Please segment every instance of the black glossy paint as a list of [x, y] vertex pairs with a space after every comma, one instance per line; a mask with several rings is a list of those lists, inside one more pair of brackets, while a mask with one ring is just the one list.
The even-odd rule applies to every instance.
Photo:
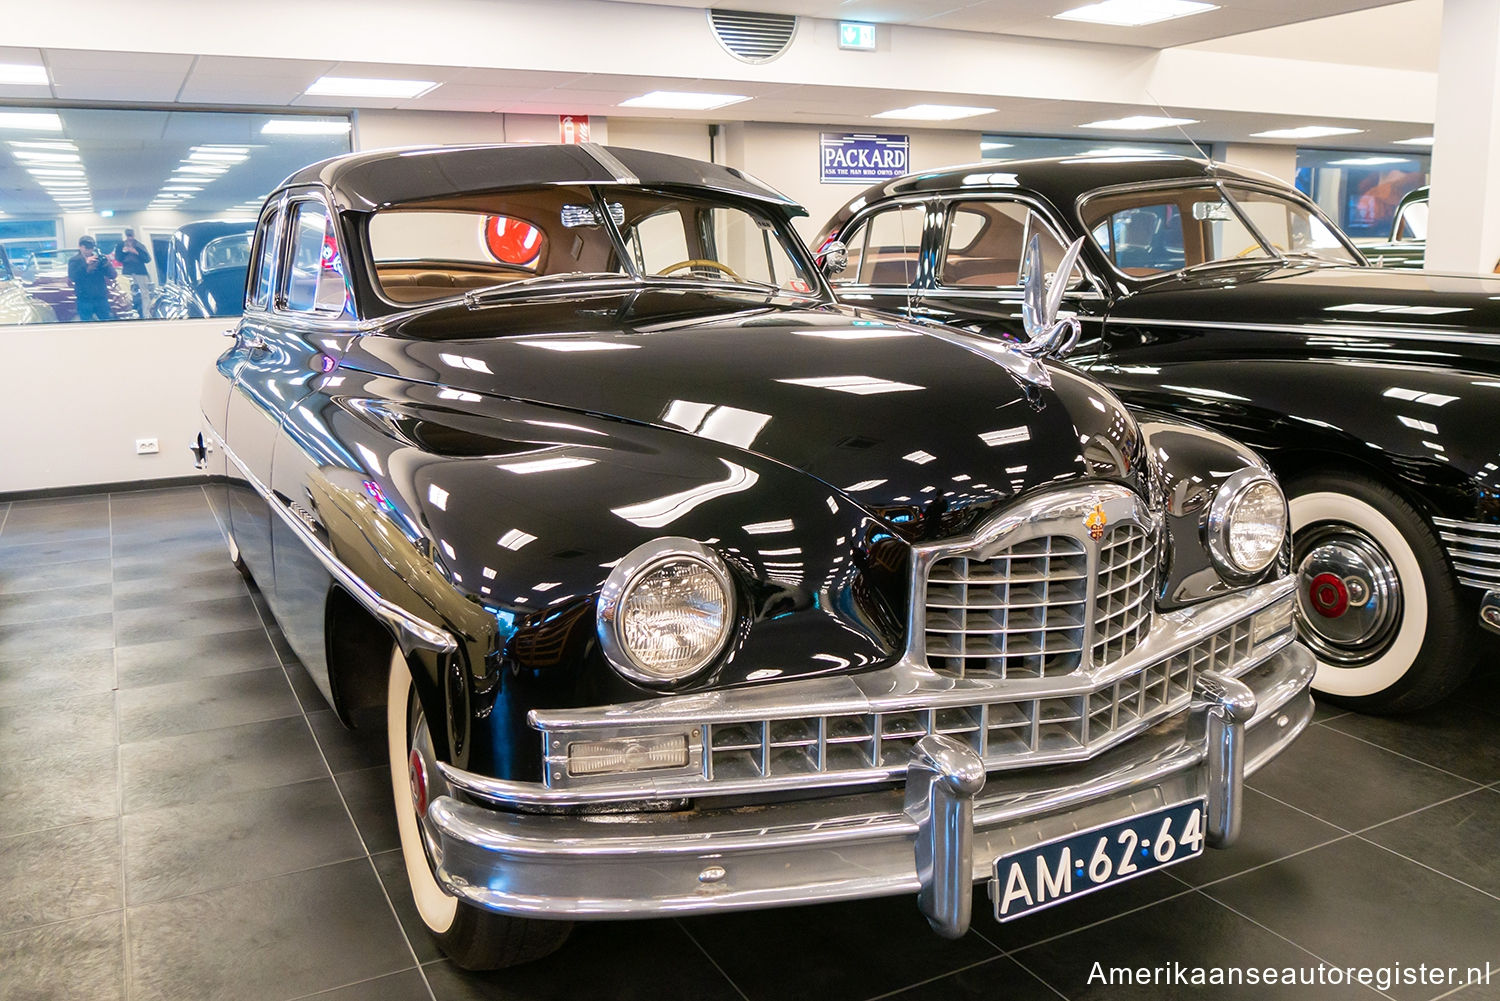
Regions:
[[[205, 416], [244, 465], [226, 464], [229, 526], [290, 641], [336, 707], [351, 684], [323, 646], [335, 588], [305, 546], [256, 492], [248, 473], [383, 598], [449, 631], [460, 643], [455, 657], [418, 656], [418, 690], [430, 720], [447, 719], [446, 754], [460, 766], [500, 776], [537, 779], [538, 748], [526, 711], [637, 699], [652, 694], [608, 668], [595, 640], [594, 602], [610, 568], [639, 544], [680, 535], [713, 547], [732, 569], [737, 621], [727, 652], [683, 690], [757, 684], [887, 665], [904, 650], [912, 544], [963, 535], [996, 508], [1027, 494], [1086, 480], [1122, 482], [1168, 510], [1172, 549], [1163, 605], [1202, 598], [1222, 588], [1201, 578], [1206, 558], [1196, 524], [1216, 478], [1255, 460], [1236, 445], [1172, 424], [1141, 428], [1110, 392], [1069, 366], [1036, 363], [1003, 343], [947, 329], [917, 326], [835, 304], [823, 288], [811, 299], [680, 280], [593, 290], [555, 286], [473, 308], [452, 301], [359, 321], [250, 308], [204, 391]], [[362, 155], [294, 176], [299, 193], [314, 175], [353, 188], [351, 177], [379, 177], [398, 191], [410, 162], [446, 163], [446, 151], [426, 159]], [[362, 252], [355, 211], [341, 213], [342, 250], [357, 290]], [[655, 175], [674, 181], [717, 168], [664, 158]], [[443, 184], [473, 172], [478, 152], [460, 150]], [[516, 149], [489, 149], [492, 178], [512, 169]], [[644, 173], [648, 155], [615, 150], [621, 161]], [[787, 211], [767, 198], [772, 218], [785, 226]]]

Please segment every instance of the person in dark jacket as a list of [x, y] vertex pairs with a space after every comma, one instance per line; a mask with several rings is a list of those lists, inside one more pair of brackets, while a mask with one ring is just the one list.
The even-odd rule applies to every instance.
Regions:
[[150, 315], [155, 293], [155, 283], [146, 265], [150, 263], [151, 257], [145, 245], [136, 239], [133, 228], [125, 228], [123, 240], [118, 243], [114, 251], [114, 259], [120, 264], [120, 271], [130, 283], [134, 291], [138, 309], [142, 317]]
[[69, 277], [75, 291], [78, 321], [112, 320], [108, 294], [109, 283], [114, 281], [117, 273], [108, 260], [99, 252], [94, 237], [86, 235], [79, 239], [77, 255], [69, 261], [68, 268]]

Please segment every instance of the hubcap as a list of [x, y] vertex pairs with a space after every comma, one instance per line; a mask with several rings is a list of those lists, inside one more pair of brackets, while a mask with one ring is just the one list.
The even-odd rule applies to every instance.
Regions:
[[1298, 577], [1299, 621], [1301, 635], [1321, 660], [1341, 667], [1357, 667], [1372, 662], [1386, 651], [1398, 631], [1401, 611], [1400, 583], [1392, 558], [1371, 537], [1352, 525], [1335, 523], [1309, 527], [1299, 534], [1294, 546]]
[[434, 798], [448, 794], [448, 786], [437, 769], [435, 752], [425, 716], [417, 707], [411, 730], [408, 772], [411, 800], [429, 857], [435, 858], [434, 852], [440, 841], [428, 817], [428, 808]]

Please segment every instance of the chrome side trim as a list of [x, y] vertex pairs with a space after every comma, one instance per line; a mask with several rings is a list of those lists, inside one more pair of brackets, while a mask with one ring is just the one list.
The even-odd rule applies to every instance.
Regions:
[[641, 183], [640, 178], [634, 174], [619, 160], [601, 145], [591, 142], [577, 144], [580, 148], [614, 176], [616, 183], [636, 185]]
[[223, 453], [270, 508], [307, 547], [324, 568], [370, 613], [394, 630], [404, 652], [409, 653], [416, 649], [425, 649], [441, 653], [450, 653], [457, 648], [456, 641], [444, 630], [415, 616], [382, 597], [348, 568], [317, 536], [314, 532], [287, 504], [276, 499], [269, 490], [239, 458], [218, 433], [208, 425], [205, 414], [205, 427]]
[[1215, 329], [1277, 332], [1328, 336], [1337, 335], [1348, 335], [1364, 337], [1379, 337], [1423, 341], [1453, 341], [1460, 338], [1464, 344], [1480, 343], [1500, 346], [1500, 335], [1475, 333], [1458, 328], [1445, 332], [1365, 325], [1346, 325], [1333, 323], [1281, 324], [1210, 320], [1197, 321], [1180, 319], [1112, 317], [1109, 323], [1119, 325], [1164, 326], [1198, 329], [1210, 328]]
[[1434, 517], [1432, 522], [1439, 530], [1440, 538], [1452, 562], [1461, 584], [1487, 590], [1500, 588], [1500, 524], [1477, 522]]

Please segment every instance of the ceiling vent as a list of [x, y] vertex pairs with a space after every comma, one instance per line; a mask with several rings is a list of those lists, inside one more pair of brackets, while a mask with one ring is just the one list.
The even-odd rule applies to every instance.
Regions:
[[752, 63], [764, 63], [778, 58], [789, 46], [797, 29], [798, 17], [790, 14], [709, 9], [707, 13], [713, 34], [724, 49], [739, 59]]

